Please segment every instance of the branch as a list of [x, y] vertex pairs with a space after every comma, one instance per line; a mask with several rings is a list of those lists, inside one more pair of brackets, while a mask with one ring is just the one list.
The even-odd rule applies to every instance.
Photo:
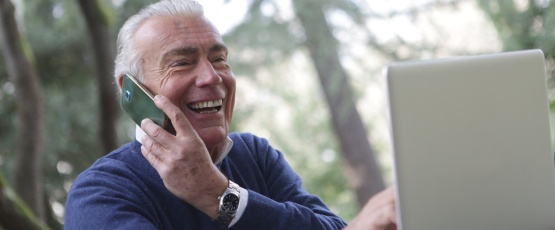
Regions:
[[50, 228], [48, 227], [41, 221], [38, 218], [25, 203], [13, 190], [8, 184], [6, 180], [0, 172], [0, 225], [7, 230], [16, 230], [20, 229], [37, 230], [50, 230]]

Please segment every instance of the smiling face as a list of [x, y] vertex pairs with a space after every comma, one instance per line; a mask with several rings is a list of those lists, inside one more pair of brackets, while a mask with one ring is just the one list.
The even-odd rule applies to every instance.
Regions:
[[217, 29], [204, 17], [154, 17], [141, 24], [134, 35], [133, 48], [140, 53], [145, 86], [155, 95], [160, 94], [165, 96], [181, 109], [205, 144], [214, 160], [217, 149], [221, 148], [225, 142], [232, 116], [235, 96], [235, 78], [227, 61], [227, 49]]

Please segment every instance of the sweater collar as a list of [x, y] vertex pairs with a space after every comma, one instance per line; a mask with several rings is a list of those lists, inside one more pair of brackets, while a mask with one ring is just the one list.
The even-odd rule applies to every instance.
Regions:
[[[220, 149], [218, 153], [219, 157], [217, 162], [215, 163], [216, 165], [222, 162], [223, 160], [227, 155], [230, 151], [234, 143], [228, 135], [226, 138], [226, 142], [224, 146], [224, 148]], [[136, 129], [135, 138], [138, 142], [142, 144], [142, 142], [141, 140], [143, 136], [148, 135], [139, 127], [141, 126], [136, 125]]]

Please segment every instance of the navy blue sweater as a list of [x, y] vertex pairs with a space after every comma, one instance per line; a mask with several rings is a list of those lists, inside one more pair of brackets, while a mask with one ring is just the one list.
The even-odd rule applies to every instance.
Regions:
[[[95, 162], [92, 166], [77, 177], [70, 190], [66, 205], [65, 229], [72, 229], [202, 229], [227, 229], [211, 220], [207, 215], [181, 200], [167, 190], [157, 172], [142, 155], [140, 151], [141, 144], [136, 140], [123, 146]], [[233, 148], [221, 163], [217, 165], [228, 178], [249, 191], [248, 203], [241, 218], [229, 229], [272, 229], [281, 230], [290, 229], [294, 230], [309, 229], [340, 229], [346, 225], [339, 217], [332, 213], [318, 197], [308, 194], [301, 184], [301, 179], [290, 167], [280, 152], [272, 148], [266, 140], [253, 135], [232, 133], [228, 135], [234, 142]]]

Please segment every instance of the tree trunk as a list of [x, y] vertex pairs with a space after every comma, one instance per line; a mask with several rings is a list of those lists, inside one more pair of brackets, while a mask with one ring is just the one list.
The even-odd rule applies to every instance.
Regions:
[[116, 130], [116, 125], [119, 113], [118, 97], [114, 83], [113, 72], [115, 56], [115, 52], [113, 43], [112, 28], [113, 21], [111, 21], [113, 12], [110, 12], [106, 7], [102, 7], [102, 3], [97, 0], [79, 0], [79, 4], [86, 20], [93, 49], [96, 67], [96, 71], [98, 83], [100, 117], [99, 124], [99, 135], [101, 142], [101, 150], [104, 155], [109, 153], [119, 147], [119, 143]]
[[46, 225], [37, 218], [29, 208], [14, 192], [8, 185], [2, 174], [0, 172], [0, 223], [1, 229], [10, 230], [19, 230], [23, 229], [28, 230], [36, 230], [49, 229]]
[[326, 21], [321, 2], [317, 0], [295, 0], [294, 5], [296, 13], [304, 26], [307, 40], [305, 44], [308, 48], [314, 63], [331, 112], [333, 125], [340, 142], [341, 149], [346, 160], [346, 174], [350, 184], [356, 191], [358, 202], [361, 208], [370, 197], [384, 189], [384, 184], [379, 167], [374, 156], [374, 152], [370, 146], [364, 126], [357, 110], [347, 75], [340, 63], [337, 50], [338, 41], [334, 38]]
[[42, 174], [42, 145], [41, 135], [42, 125], [41, 116], [42, 112], [41, 105], [41, 91], [35, 67], [30, 63], [34, 61], [31, 50], [27, 42], [19, 33], [14, 13], [15, 9], [10, 0], [0, 0], [0, 15], [2, 51], [11, 80], [14, 84], [16, 89], [15, 94], [19, 121], [17, 135], [17, 146], [15, 172], [15, 189], [19, 195], [39, 217], [43, 221], [45, 220], [44, 209], [43, 191]]

